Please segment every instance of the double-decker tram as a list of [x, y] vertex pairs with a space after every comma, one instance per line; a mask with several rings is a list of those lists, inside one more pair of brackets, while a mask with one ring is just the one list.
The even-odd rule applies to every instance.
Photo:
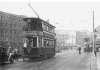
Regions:
[[23, 32], [24, 36], [24, 42], [23, 40], [24, 44], [23, 42], [24, 46], [23, 49], [23, 53], [22, 57], [23, 55], [23, 60], [25, 60], [25, 58], [34, 59], [41, 59], [39, 60], [44, 59], [45, 59], [53, 57], [55, 55], [55, 51], [56, 41], [55, 36], [56, 34], [54, 32], [55, 26], [54, 26], [43, 20], [39, 18], [24, 18], [23, 20], [27, 23], [26, 26], [24, 26], [23, 30], [24, 34]]
[[91, 38], [88, 37], [84, 38], [84, 44], [85, 48], [84, 46], [84, 52], [92, 52], [93, 51], [93, 47], [91, 46], [90, 39]]

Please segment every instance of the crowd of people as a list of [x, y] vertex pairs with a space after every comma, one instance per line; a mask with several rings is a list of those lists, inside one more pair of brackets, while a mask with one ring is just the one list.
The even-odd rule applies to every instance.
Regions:
[[10, 58], [13, 58], [14, 61], [18, 61], [19, 58], [22, 54], [20, 50], [16, 47], [15, 50], [14, 48], [12, 52], [10, 48], [10, 46], [7, 51], [8, 59], [9, 62]]

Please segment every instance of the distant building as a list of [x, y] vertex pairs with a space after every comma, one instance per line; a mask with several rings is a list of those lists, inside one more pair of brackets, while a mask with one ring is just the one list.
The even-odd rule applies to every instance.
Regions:
[[67, 48], [69, 46], [75, 45], [75, 32], [74, 31], [64, 30], [56, 30], [57, 43], [58, 48], [59, 47], [63, 47]]
[[76, 31], [76, 44], [78, 45], [82, 45], [83, 47], [84, 43], [84, 38], [90, 35], [88, 33], [90, 32], [84, 31]]
[[96, 27], [96, 31], [97, 39], [100, 40], [100, 25]]
[[69, 36], [66, 31], [58, 30], [54, 31], [56, 32], [57, 43], [57, 47], [63, 47], [67, 45], [67, 39], [69, 39]]
[[26, 16], [21, 16], [8, 13], [2, 12], [0, 10], [0, 45], [5, 46], [5, 47], [10, 46], [12, 48], [19, 47], [17, 48], [23, 47], [23, 34], [22, 30], [24, 25], [26, 24], [23, 20], [23, 18]]

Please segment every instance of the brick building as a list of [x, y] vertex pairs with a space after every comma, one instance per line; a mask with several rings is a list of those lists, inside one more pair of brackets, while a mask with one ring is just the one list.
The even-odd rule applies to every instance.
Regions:
[[0, 45], [3, 46], [7, 47], [7, 49], [9, 45], [13, 50], [15, 47], [21, 48], [23, 45], [23, 34], [22, 30], [24, 25], [26, 24], [23, 20], [23, 19], [25, 16], [16, 15], [8, 13], [2, 12], [0, 10]]

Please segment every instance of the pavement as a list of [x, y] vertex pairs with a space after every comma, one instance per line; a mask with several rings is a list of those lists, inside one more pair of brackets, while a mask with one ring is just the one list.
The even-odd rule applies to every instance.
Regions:
[[100, 70], [100, 52], [97, 52], [97, 56], [95, 57], [94, 53], [92, 53], [91, 60], [90, 65], [91, 63], [90, 67], [91, 66], [90, 70]]
[[100, 52], [97, 53], [97, 59], [96, 57], [97, 63], [97, 70], [100, 70]]

